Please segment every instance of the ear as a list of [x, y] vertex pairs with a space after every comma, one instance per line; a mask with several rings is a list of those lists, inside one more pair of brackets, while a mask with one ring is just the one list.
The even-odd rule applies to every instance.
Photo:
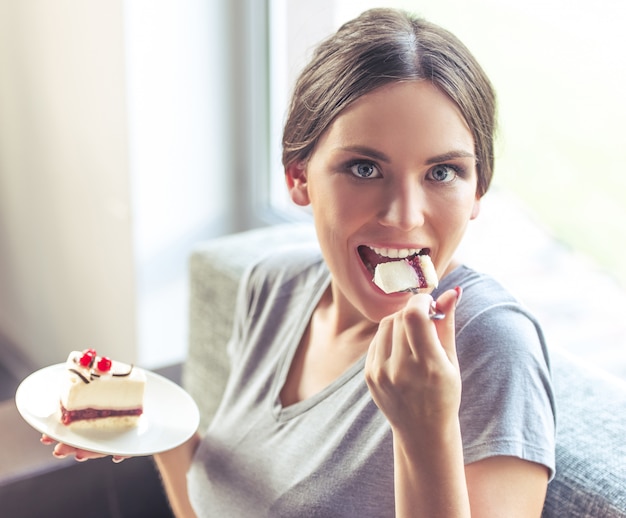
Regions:
[[471, 220], [473, 220], [477, 218], [480, 212], [481, 201], [481, 197], [477, 196], [474, 203], [471, 214], [470, 219]]
[[294, 162], [285, 168], [285, 177], [288, 190], [291, 198], [294, 203], [301, 206], [306, 206], [310, 204], [310, 199], [308, 191], [308, 186], [306, 166], [306, 161], [301, 161], [299, 162]]

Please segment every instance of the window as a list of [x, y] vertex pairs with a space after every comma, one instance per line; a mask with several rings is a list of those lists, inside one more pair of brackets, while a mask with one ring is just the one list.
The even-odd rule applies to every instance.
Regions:
[[[403, 8], [425, 17], [453, 31], [466, 43], [490, 75], [499, 96], [500, 135], [498, 141], [494, 186], [485, 199], [483, 212], [474, 230], [480, 250], [469, 247], [465, 251], [477, 264], [497, 273], [526, 299], [558, 340], [568, 341], [577, 353], [589, 355], [607, 367], [626, 376], [626, 358], [616, 350], [626, 337], [626, 328], [618, 315], [602, 316], [592, 300], [602, 300], [603, 309], [625, 305], [626, 264], [618, 250], [626, 238], [626, 174], [620, 159], [626, 136], [626, 107], [621, 90], [626, 79], [623, 26], [626, 22], [626, 4], [609, 0], [600, 0], [592, 4], [562, 0], [470, 0], [461, 3], [450, 0], [411, 1], [329, 0], [269, 0], [270, 40], [270, 105], [271, 175], [270, 202], [275, 209], [284, 210], [291, 206], [287, 199], [280, 164], [281, 127], [292, 83], [314, 45], [344, 22], [367, 8], [386, 6]], [[601, 359], [582, 341], [588, 339], [598, 346], [603, 339], [614, 348]], [[606, 338], [597, 335], [599, 329], [606, 329]], [[585, 323], [590, 330], [581, 332]]]

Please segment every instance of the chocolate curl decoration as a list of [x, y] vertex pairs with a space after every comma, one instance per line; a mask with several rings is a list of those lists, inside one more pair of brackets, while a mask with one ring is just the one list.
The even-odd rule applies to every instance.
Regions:
[[129, 369], [128, 372], [124, 373], [112, 373], [112, 376], [119, 377], [125, 377], [130, 375], [132, 371], [134, 366], [131, 364]]
[[84, 383], [89, 384], [90, 382], [82, 373], [75, 369], [71, 368], [70, 367], [69, 371], [74, 373], [79, 376]]

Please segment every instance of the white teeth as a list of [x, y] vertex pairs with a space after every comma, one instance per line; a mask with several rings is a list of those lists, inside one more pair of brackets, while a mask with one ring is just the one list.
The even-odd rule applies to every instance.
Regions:
[[372, 250], [379, 255], [386, 257], [395, 259], [398, 258], [402, 259], [419, 253], [422, 249], [410, 248], [397, 249], [393, 248], [380, 248], [372, 247]]

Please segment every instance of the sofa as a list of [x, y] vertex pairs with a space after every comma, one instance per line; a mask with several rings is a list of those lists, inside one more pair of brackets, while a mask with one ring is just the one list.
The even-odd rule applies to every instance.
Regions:
[[[544, 518], [609, 518], [626, 517], [626, 382], [578, 361], [561, 346], [551, 343], [551, 365], [557, 405], [556, 475], [549, 485], [543, 513]], [[190, 309], [189, 351], [183, 367], [182, 384], [199, 404], [203, 429], [209, 424], [219, 403], [229, 371], [225, 349], [231, 330], [233, 309], [239, 280], [244, 269], [263, 252], [285, 245], [315, 240], [314, 230], [308, 223], [293, 223], [257, 229], [217, 238], [197, 245], [189, 259]]]

